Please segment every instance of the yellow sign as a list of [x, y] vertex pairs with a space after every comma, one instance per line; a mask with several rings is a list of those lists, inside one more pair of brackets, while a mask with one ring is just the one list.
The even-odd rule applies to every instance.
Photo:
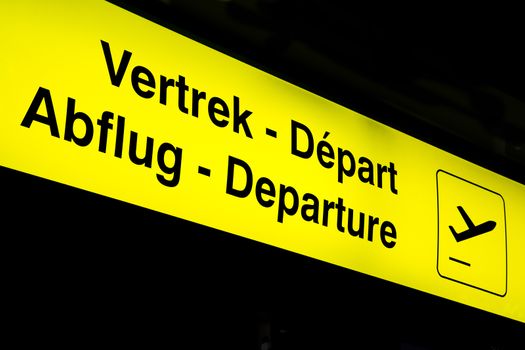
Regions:
[[507, 281], [507, 246], [505, 208], [505, 203], [502, 196], [478, 185], [448, 173], [440, 170], [437, 174], [438, 212], [438, 270], [441, 276], [501, 296], [506, 295]]
[[186, 38], [103, 0], [79, 1], [19, 1], [0, 4], [2, 51], [0, 56], [2, 111], [0, 122], [0, 165], [151, 209], [282, 248], [514, 319], [525, 323], [525, 186], [447, 153]]

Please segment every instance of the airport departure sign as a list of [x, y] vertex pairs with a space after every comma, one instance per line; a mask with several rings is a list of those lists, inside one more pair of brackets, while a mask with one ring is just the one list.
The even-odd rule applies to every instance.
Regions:
[[245, 64], [107, 2], [96, 0], [72, 3], [21, 1], [1, 5], [3, 48], [1, 63], [3, 111], [0, 121], [0, 165], [175, 216], [371, 275], [520, 321], [525, 323], [525, 186], [434, 147]]

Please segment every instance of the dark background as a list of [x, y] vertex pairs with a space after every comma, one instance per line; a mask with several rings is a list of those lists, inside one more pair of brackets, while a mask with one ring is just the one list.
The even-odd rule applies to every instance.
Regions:
[[[264, 335], [269, 336], [274, 349], [333, 349], [354, 347], [404, 349], [521, 349], [525, 343], [522, 323], [289, 252], [132, 205], [0, 167], [0, 178], [5, 264], [3, 286], [7, 320], [6, 333], [21, 346], [39, 344], [70, 347], [82, 344], [200, 349], [259, 349]], [[372, 3], [368, 8], [331, 1], [119, 1], [124, 6], [146, 17], [320, 95], [525, 184], [523, 139], [522, 53], [518, 50], [521, 28], [517, 12], [478, 7], [461, 13], [459, 9], [424, 4], [408, 10]]]
[[521, 48], [525, 29], [518, 6], [489, 3], [470, 6], [441, 3], [410, 4], [324, 0], [118, 0], [114, 2], [162, 25], [299, 86], [439, 147], [524, 183], [525, 177], [525, 91], [522, 87], [525, 76], [523, 65], [525, 54]]
[[522, 323], [306, 257], [105, 197], [0, 167], [2, 200], [6, 205], [3, 210], [5, 272], [3, 286], [7, 318], [6, 332], [23, 345], [45, 344], [68, 347], [81, 344], [129, 346], [237, 349], [260, 349], [261, 334], [270, 334], [274, 349], [333, 349], [356, 346], [396, 349], [411, 344], [426, 349], [521, 349], [525, 341]]

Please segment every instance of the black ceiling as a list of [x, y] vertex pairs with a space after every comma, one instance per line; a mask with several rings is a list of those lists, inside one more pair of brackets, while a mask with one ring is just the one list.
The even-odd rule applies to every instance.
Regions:
[[455, 7], [424, 3], [401, 8], [396, 4], [367, 2], [366, 6], [349, 1], [318, 0], [127, 0], [119, 1], [158, 22], [318, 94], [428, 141], [523, 182], [525, 165], [525, 90], [521, 87], [525, 77], [523, 66], [525, 55], [521, 49], [523, 28], [521, 10], [477, 3], [475, 8]]

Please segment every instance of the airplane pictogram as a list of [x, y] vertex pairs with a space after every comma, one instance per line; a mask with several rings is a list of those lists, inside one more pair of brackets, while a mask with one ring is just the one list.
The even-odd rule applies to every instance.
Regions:
[[449, 226], [450, 229], [456, 241], [458, 242], [475, 237], [482, 234], [492, 231], [496, 226], [496, 222], [491, 220], [485, 222], [478, 225], [475, 225], [465, 211], [462, 206], [457, 206], [458, 209], [463, 219], [469, 228], [463, 232], [457, 233], [453, 227], [454, 226]]
[[443, 170], [438, 170], [436, 174], [438, 219], [437, 240], [437, 272], [440, 277], [502, 297], [507, 294], [508, 271], [507, 258], [507, 233], [505, 201], [502, 195], [490, 189]]

